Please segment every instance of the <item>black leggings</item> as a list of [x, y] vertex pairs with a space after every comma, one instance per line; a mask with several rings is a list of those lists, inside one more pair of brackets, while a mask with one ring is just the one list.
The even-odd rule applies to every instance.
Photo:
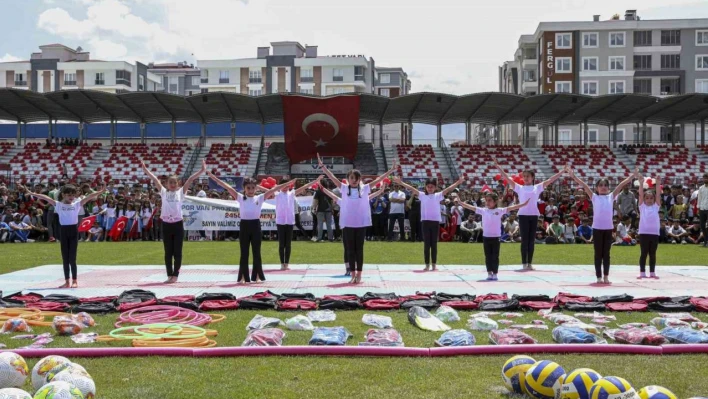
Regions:
[[423, 220], [422, 223], [422, 234], [424, 242], [424, 256], [425, 264], [429, 265], [432, 256], [432, 263], [437, 265], [437, 247], [440, 225], [438, 221], [433, 221]]
[[[182, 221], [171, 223], [162, 221], [162, 231], [163, 243], [165, 254], [165, 263], [167, 275], [169, 277], [178, 277], [181, 268], [183, 247], [184, 235], [184, 225]], [[173, 266], [173, 259], [174, 261], [174, 269]]]
[[[241, 253], [240, 256], [240, 263], [238, 281], [242, 280], [249, 282], [258, 278], [264, 281], [265, 277], [262, 269], [261, 250], [262, 235], [261, 228], [260, 219], [252, 220], [241, 220], [240, 225], [240, 231], [239, 240]], [[248, 274], [249, 252], [252, 247], [253, 254], [253, 269], [250, 279]]]
[[64, 278], [67, 280], [72, 276], [75, 281], [77, 278], [77, 255], [78, 239], [79, 235], [78, 230], [78, 225], [61, 225], [59, 239], [60, 237], [61, 251], [63, 263]]
[[704, 239], [704, 243], [708, 243], [708, 210], [699, 210], [699, 218], [701, 226], [701, 230], [703, 234]]
[[597, 229], [593, 229], [593, 241], [595, 254], [594, 258], [595, 264], [596, 277], [599, 278], [609, 275], [610, 265], [610, 251], [613, 240], [612, 236], [613, 230], [607, 229], [603, 230]]
[[279, 253], [281, 264], [289, 264], [290, 257], [291, 251], [291, 245], [293, 234], [293, 225], [285, 225], [277, 224], [277, 231], [279, 243]]
[[530, 264], [533, 262], [533, 258], [535, 246], [535, 236], [538, 220], [538, 216], [519, 215], [519, 221], [521, 241], [521, 251], [522, 265]]
[[656, 251], [658, 246], [659, 240], [659, 235], [641, 234], [639, 236], [641, 254], [640, 255], [640, 272], [644, 273], [646, 269], [646, 259], [648, 254], [649, 258], [650, 272], [653, 273], [655, 272], [656, 260]]
[[363, 251], [366, 233], [366, 227], [353, 228], [349, 227], [344, 227], [343, 232], [345, 247], [345, 256], [348, 262], [350, 271], [362, 271], [364, 256]]
[[388, 233], [388, 240], [393, 240], [394, 229], [396, 222], [398, 222], [399, 230], [399, 237], [400, 241], [405, 241], [405, 225], [404, 221], [405, 219], [403, 213], [399, 213], [395, 214], [389, 214]]
[[499, 269], [500, 241], [500, 237], [483, 237], [483, 244], [485, 256], [485, 263], [488, 274], [489, 273], [497, 274]]

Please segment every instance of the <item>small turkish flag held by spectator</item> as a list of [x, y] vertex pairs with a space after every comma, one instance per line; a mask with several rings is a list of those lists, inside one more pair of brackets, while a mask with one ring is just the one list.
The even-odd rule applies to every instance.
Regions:
[[122, 233], [125, 229], [127, 224], [128, 218], [124, 216], [120, 216], [116, 221], [111, 231], [110, 232], [110, 236], [114, 239], [119, 239]]
[[491, 193], [492, 191], [490, 187], [488, 185], [484, 184], [481, 190], [481, 192], [489, 192]]
[[151, 216], [146, 226], [143, 227], [147, 230], [151, 229], [153, 225], [153, 221], [157, 212], [158, 208], [156, 207], [152, 212]]
[[134, 238], [138, 237], [139, 236], [138, 227], [139, 221], [136, 219], [134, 219], [132, 224], [131, 229], [129, 233], [129, 237]]
[[82, 219], [78, 229], [79, 232], [85, 232], [89, 231], [96, 221], [97, 217], [94, 215]]
[[286, 152], [292, 164], [316, 157], [318, 153], [323, 156], [339, 156], [352, 159], [356, 156], [359, 127], [360, 97], [355, 95], [348, 95], [329, 98], [316, 98], [293, 95], [283, 95], [282, 99]]

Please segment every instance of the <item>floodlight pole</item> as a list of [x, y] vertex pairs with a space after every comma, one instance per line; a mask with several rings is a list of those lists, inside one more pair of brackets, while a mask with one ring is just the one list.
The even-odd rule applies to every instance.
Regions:
[[22, 130], [21, 127], [21, 122], [19, 119], [17, 122], [17, 128], [16, 137], [17, 145], [20, 146], [21, 144], [21, 134]]
[[176, 123], [175, 119], [172, 119], [171, 124], [171, 141], [173, 144], [176, 143]]
[[236, 124], [233, 120], [230, 125], [231, 143], [231, 144], [235, 144], [236, 130]]
[[113, 118], [112, 117], [110, 121], [109, 132], [109, 136], [111, 145], [114, 145], [115, 143], [115, 119]]
[[442, 147], [442, 126], [439, 122], [437, 125], [437, 146], [438, 148]]
[[648, 143], [647, 130], [647, 124], [645, 119], [642, 123], [643, 137], [643, 144], [647, 144]]

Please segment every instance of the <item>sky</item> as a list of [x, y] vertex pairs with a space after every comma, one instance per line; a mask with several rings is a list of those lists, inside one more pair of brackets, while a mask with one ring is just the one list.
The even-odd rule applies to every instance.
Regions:
[[[589, 21], [598, 13], [604, 21], [616, 13], [623, 15], [626, 9], [637, 9], [641, 19], [708, 18], [708, 1], [684, 0], [500, 0], [489, 1], [435, 0], [209, 0], [0, 0], [3, 12], [0, 16], [0, 62], [26, 59], [43, 44], [61, 43], [73, 48], [80, 46], [95, 59], [149, 62], [184, 61], [195, 63], [197, 59], [251, 58], [256, 56], [256, 48], [277, 41], [297, 41], [304, 45], [318, 45], [319, 55], [348, 54], [364, 54], [375, 59], [377, 66], [402, 67], [409, 74], [413, 92], [428, 91], [461, 94], [498, 90], [498, 66], [512, 58], [520, 35], [534, 33], [540, 21]], [[464, 126], [450, 125], [442, 129], [446, 140], [464, 137]], [[418, 137], [435, 138], [435, 126], [416, 125], [413, 133]]]

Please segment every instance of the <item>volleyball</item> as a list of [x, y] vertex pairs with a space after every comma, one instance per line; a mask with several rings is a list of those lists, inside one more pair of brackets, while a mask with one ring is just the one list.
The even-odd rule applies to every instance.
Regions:
[[22, 387], [25, 383], [29, 372], [28, 367], [25, 361], [21, 356], [11, 352], [2, 352], [0, 355], [0, 388], [17, 388]]
[[6, 388], [4, 389], [0, 389], [0, 399], [33, 399], [31, 395], [25, 391], [17, 388]]
[[96, 395], [96, 389], [94, 381], [89, 374], [78, 369], [70, 368], [60, 372], [54, 377], [52, 381], [61, 381], [69, 383], [79, 389], [85, 399], [93, 399]]
[[564, 369], [556, 363], [548, 360], [545, 360], [534, 363], [525, 373], [525, 386], [526, 392], [531, 398], [538, 399], [553, 399], [555, 395], [553, 387], [556, 383], [565, 373]]
[[54, 381], [54, 379], [60, 372], [67, 371], [81, 373], [88, 375], [87, 371], [81, 366], [75, 363], [70, 362], [66, 363], [59, 364], [46, 373], [44, 379], [45, 383], [48, 383]]
[[556, 399], [589, 399], [590, 395], [590, 390], [595, 382], [596, 382], [603, 377], [594, 370], [585, 368], [576, 369], [559, 379], [556, 385]]
[[614, 377], [605, 377], [595, 382], [590, 391], [590, 399], [640, 399], [633, 387], [625, 379], [618, 377]]
[[537, 361], [529, 356], [520, 355], [512, 357], [506, 361], [502, 368], [502, 377], [505, 387], [511, 392], [518, 394], [525, 394], [524, 387], [525, 372]]
[[36, 391], [45, 384], [45, 374], [55, 367], [60, 364], [67, 363], [71, 363], [69, 359], [61, 356], [56, 356], [52, 355], [41, 359], [40, 361], [36, 363], [32, 370], [31, 378], [33, 387]]
[[78, 388], [66, 382], [60, 381], [55, 382], [51, 382], [41, 387], [35, 394], [33, 399], [85, 399]]
[[641, 399], [677, 399], [677, 396], [666, 388], [658, 386], [648, 386], [639, 390], [638, 394]]

